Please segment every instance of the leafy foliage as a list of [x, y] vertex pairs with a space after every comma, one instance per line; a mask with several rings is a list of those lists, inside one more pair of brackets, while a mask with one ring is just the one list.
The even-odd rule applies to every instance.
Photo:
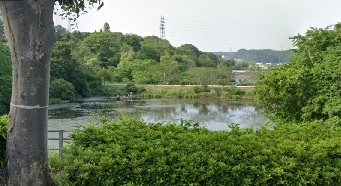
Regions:
[[[77, 94], [84, 97], [88, 96], [93, 95], [93, 91], [100, 91], [101, 80], [96, 74], [92, 68], [83, 64], [78, 60], [76, 56], [74, 57], [73, 51], [76, 43], [70, 42], [66, 42], [60, 41], [55, 43], [54, 51], [51, 62], [51, 82], [56, 79], [63, 79], [67, 82], [70, 82], [75, 88]], [[55, 93], [51, 92], [49, 93], [52, 95]]]
[[9, 121], [9, 119], [7, 115], [2, 115], [4, 116], [0, 116], [0, 166], [1, 168], [5, 161], [6, 149], [6, 140], [7, 132], [7, 128]]
[[110, 32], [110, 26], [106, 21], [104, 24], [103, 31], [106, 32]]
[[326, 120], [335, 117], [341, 119], [341, 45], [341, 28], [339, 23], [333, 27], [329, 27], [324, 29], [312, 29], [307, 32], [305, 36], [298, 35], [294, 37], [294, 44], [298, 47], [295, 55], [289, 64], [281, 68], [274, 70], [263, 75], [257, 87], [258, 100], [268, 112], [273, 114], [278, 119], [288, 121], [308, 121], [318, 119]]
[[141, 53], [145, 54], [146, 58], [148, 59], [152, 59], [159, 62], [162, 55], [164, 55], [168, 52], [172, 52], [173, 48], [170, 43], [166, 40], [160, 40], [158, 37], [154, 36], [149, 36], [145, 38], [144, 39], [141, 43], [141, 47], [140, 49]]
[[53, 98], [59, 98], [65, 100], [74, 100], [76, 97], [76, 93], [74, 85], [73, 85], [69, 82], [63, 79], [56, 79], [52, 81], [50, 85], [50, 97]]
[[90, 126], [78, 130], [72, 134], [73, 141], [64, 151], [63, 159], [50, 161], [51, 167], [61, 185], [301, 185], [339, 185], [341, 181], [341, 166], [340, 127], [315, 122], [307, 124], [280, 125], [271, 130], [264, 128], [255, 131], [251, 129], [242, 130], [236, 125], [231, 125], [231, 130], [214, 132], [204, 129], [185, 121], [180, 126], [172, 124], [163, 125], [159, 124], [147, 124], [136, 120], [122, 119], [117, 123], [98, 126]]
[[168, 87], [162, 87], [146, 86], [146, 90], [140, 95], [144, 98], [187, 98], [191, 99], [195, 98], [206, 99], [210, 99], [233, 100], [254, 100], [254, 89], [246, 89], [242, 90], [234, 87], [210, 87], [204, 84], [200, 86], [194, 86]]
[[8, 45], [3, 43], [0, 43], [0, 86], [1, 84], [0, 93], [0, 114], [4, 114], [8, 113], [9, 109], [10, 102], [11, 96], [11, 88], [12, 78], [11, 61], [9, 49]]
[[125, 95], [132, 93], [133, 94], [139, 94], [143, 92], [144, 91], [146, 90], [142, 87], [138, 87], [134, 84], [132, 83], [128, 83], [126, 86], [121, 89], [121, 93]]
[[60, 25], [58, 25], [54, 27], [55, 31], [55, 40], [58, 41], [66, 41], [70, 40], [70, 35], [68, 30]]
[[[202, 76], [200, 79], [205, 79], [206, 74], [218, 74], [213, 76], [209, 75], [210, 83], [225, 84], [229, 84], [231, 73], [231, 67], [221, 58], [212, 53], [202, 52], [197, 48], [190, 44], [183, 45], [177, 48], [172, 46], [167, 40], [163, 40], [155, 36], [142, 37], [132, 34], [124, 34], [117, 32], [111, 32], [109, 23], [105, 23], [103, 32], [86, 33], [78, 32], [67, 32], [65, 28], [58, 26], [55, 27], [57, 41], [55, 46], [51, 69], [52, 79], [57, 78], [62, 78], [70, 82], [75, 85], [77, 93], [88, 91], [83, 90], [78, 90], [78, 86], [73, 81], [83, 74], [75, 75], [71, 78], [66, 76], [70, 76], [76, 72], [80, 72], [76, 69], [88, 68], [80, 71], [87, 71], [88, 75], [94, 73], [103, 82], [112, 80], [116, 82], [133, 82], [139, 84], [201, 84], [203, 82], [197, 78], [189, 78], [188, 74], [195, 73]], [[197, 72], [199, 67], [204, 71], [209, 71], [202, 74]], [[218, 80], [212, 80], [212, 78], [218, 78]], [[82, 97], [87, 94], [81, 93]], [[86, 85], [79, 87], [87, 87]], [[233, 66], [237, 65], [234, 62]]]
[[96, 9], [99, 9], [104, 5], [103, 0], [75, 0], [77, 1], [71, 0], [56, 0], [56, 2], [58, 2], [61, 7], [65, 12], [60, 15], [62, 16], [66, 16], [72, 14], [76, 14], [73, 16], [78, 17], [81, 13], [85, 13], [87, 12], [86, 9], [90, 7], [90, 8], [96, 6], [94, 5], [98, 4], [98, 8]]
[[112, 81], [112, 74], [110, 70], [105, 68], [102, 68], [97, 74], [97, 75], [101, 80], [104, 85], [106, 83], [104, 82], [108, 82]]
[[89, 36], [83, 39], [80, 43], [79, 53], [83, 56], [86, 62], [86, 63], [90, 63], [87, 61], [93, 58], [94, 58], [98, 59], [100, 63], [98, 64], [102, 67], [115, 66], [117, 66], [118, 62], [119, 62], [121, 49], [122, 45], [122, 33], [114, 33], [107, 31], [105, 32], [98, 32], [90, 34]]

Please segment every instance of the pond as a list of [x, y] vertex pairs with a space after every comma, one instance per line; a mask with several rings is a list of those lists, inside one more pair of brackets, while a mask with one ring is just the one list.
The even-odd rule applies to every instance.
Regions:
[[[67, 103], [49, 106], [49, 130], [71, 130], [75, 128], [89, 124], [99, 124], [104, 120], [109, 121], [114, 121], [118, 118], [123, 116], [133, 118], [137, 118], [146, 122], [150, 122], [154, 123], [158, 122], [165, 123], [169, 122], [179, 124], [182, 120], [189, 120], [194, 122], [198, 122], [201, 126], [211, 130], [228, 130], [228, 124], [233, 123], [239, 123], [241, 128], [256, 128], [268, 122], [264, 115], [260, 113], [256, 104], [248, 102], [236, 102], [214, 101], [175, 99], [156, 99], [138, 100], [130, 102], [128, 101], [116, 101], [116, 98], [98, 97], [82, 99], [72, 103]], [[48, 145], [50, 149], [57, 149], [59, 145], [58, 141], [54, 140], [49, 140]], [[59, 138], [59, 134], [50, 132], [48, 133], [49, 138]], [[68, 137], [68, 132], [62, 136]]]
[[56, 105], [51, 105], [49, 109], [49, 130], [69, 130], [73, 128], [91, 123], [92, 124], [99, 124], [105, 118], [106, 120], [113, 121], [117, 118], [123, 116], [131, 117], [140, 119], [146, 122], [158, 122], [165, 123], [170, 122], [179, 124], [181, 119], [197, 122], [203, 127], [213, 130], [223, 130], [228, 129], [228, 124], [233, 123], [239, 123], [241, 128], [246, 128], [259, 127], [260, 125], [268, 122], [264, 115], [260, 113], [258, 108], [255, 103], [241, 102], [210, 101], [190, 99], [192, 100], [176, 99], [155, 99], [139, 100], [131, 102], [127, 101], [118, 101], [114, 98], [93, 97], [93, 98], [82, 99], [76, 102]]

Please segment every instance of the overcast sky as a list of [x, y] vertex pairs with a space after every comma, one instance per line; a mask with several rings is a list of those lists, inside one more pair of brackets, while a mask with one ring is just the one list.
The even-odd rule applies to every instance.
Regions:
[[[149, 36], [151, 35], [160, 36], [160, 18], [162, 14], [165, 18], [165, 37], [172, 45], [177, 47], [183, 44], [193, 44], [203, 51], [211, 52], [216, 51], [236, 51], [241, 48], [250, 49], [267, 49], [284, 50], [293, 48], [292, 41], [288, 38], [299, 34], [303, 34], [311, 27], [316, 27], [321, 28], [341, 22], [341, 0], [233, 0], [125, 0], [104, 0], [105, 5], [98, 12], [95, 8], [87, 14], [81, 16], [77, 21], [78, 25], [77, 30], [91, 32], [100, 30], [105, 22], [108, 22], [113, 32], [132, 33], [142, 36]], [[55, 25], [59, 24], [67, 28], [68, 23], [55, 15]]]

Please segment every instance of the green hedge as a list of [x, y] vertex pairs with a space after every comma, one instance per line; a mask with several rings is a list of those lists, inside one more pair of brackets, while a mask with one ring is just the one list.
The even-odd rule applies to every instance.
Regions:
[[339, 126], [329, 126], [325, 124], [316, 122], [307, 124], [280, 125], [270, 129], [263, 128], [256, 131], [249, 129], [240, 129], [234, 125], [230, 131], [221, 131], [215, 132], [195, 127], [189, 127], [188, 122], [181, 126], [174, 125], [148, 124], [134, 120], [124, 119], [116, 123], [99, 126], [89, 126], [83, 129], [75, 131], [72, 135], [73, 140], [64, 151], [63, 159], [54, 158], [50, 159], [51, 170], [55, 175], [60, 185], [341, 185], [341, 131]]
[[6, 142], [7, 128], [9, 121], [9, 119], [7, 115], [2, 115], [4, 116], [0, 116], [0, 167], [2, 166], [5, 161], [6, 147]]

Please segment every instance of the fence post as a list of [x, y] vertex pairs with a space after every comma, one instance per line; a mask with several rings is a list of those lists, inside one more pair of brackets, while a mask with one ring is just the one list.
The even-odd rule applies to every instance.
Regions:
[[62, 155], [63, 141], [63, 130], [59, 130], [59, 156], [61, 159]]

